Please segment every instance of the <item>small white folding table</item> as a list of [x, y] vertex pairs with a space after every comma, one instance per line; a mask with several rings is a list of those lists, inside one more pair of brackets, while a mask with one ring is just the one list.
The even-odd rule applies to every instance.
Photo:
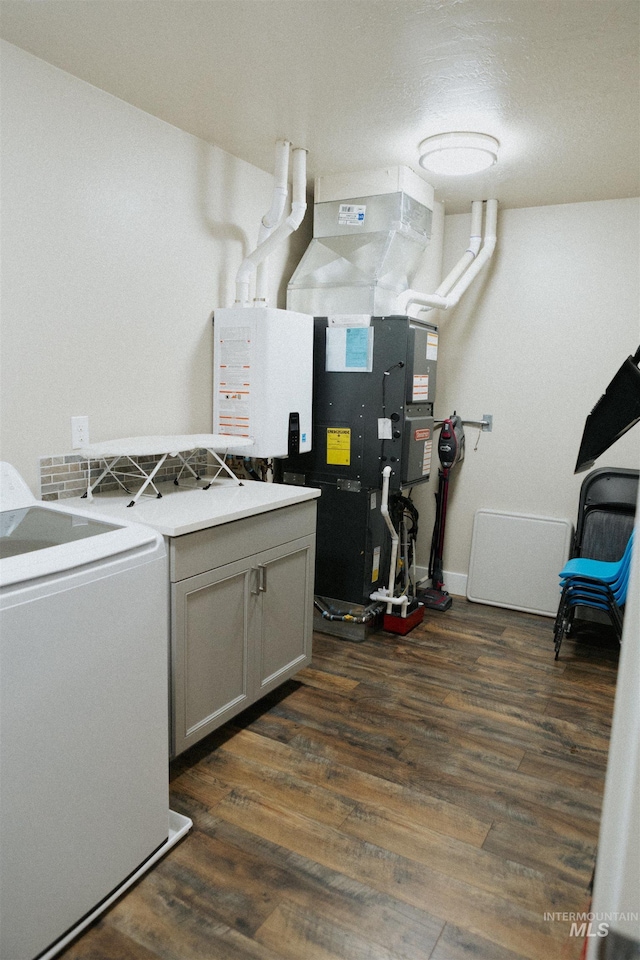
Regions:
[[[190, 463], [197, 451], [204, 450], [211, 455], [215, 463], [215, 474], [203, 489], [208, 489], [222, 471], [242, 486], [241, 481], [224, 461], [229, 446], [250, 448], [254, 442], [250, 439], [218, 434], [132, 437], [85, 445], [78, 449], [78, 453], [89, 461], [95, 460], [104, 462], [104, 468], [96, 480], [91, 482], [91, 472], [88, 468], [87, 490], [83, 497], [93, 501], [93, 492], [106, 476], [111, 476], [126, 492], [130, 492], [123, 479], [143, 481], [128, 506], [132, 507], [150, 486], [157, 498], [163, 497], [153, 481], [168, 457], [177, 457], [182, 464], [180, 474], [186, 469], [195, 479], [201, 479]], [[133, 458], [140, 458], [159, 455], [159, 459], [149, 471]]]

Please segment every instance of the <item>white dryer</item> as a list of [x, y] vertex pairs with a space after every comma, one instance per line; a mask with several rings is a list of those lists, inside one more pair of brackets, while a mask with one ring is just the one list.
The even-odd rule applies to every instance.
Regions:
[[86, 512], [37, 501], [13, 466], [0, 463], [0, 960], [29, 960], [54, 956], [188, 830], [192, 822], [168, 810], [168, 591], [167, 558], [163, 538], [149, 528], [133, 523], [109, 523]]

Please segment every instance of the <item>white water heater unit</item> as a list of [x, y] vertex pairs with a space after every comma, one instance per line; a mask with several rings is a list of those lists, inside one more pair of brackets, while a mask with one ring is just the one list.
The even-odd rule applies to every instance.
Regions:
[[236, 452], [230, 438], [229, 453], [259, 458], [284, 457], [310, 451], [312, 439], [312, 393], [314, 321], [310, 315], [268, 307], [236, 307], [214, 310], [214, 370], [213, 433], [253, 439], [253, 447], [238, 447]]

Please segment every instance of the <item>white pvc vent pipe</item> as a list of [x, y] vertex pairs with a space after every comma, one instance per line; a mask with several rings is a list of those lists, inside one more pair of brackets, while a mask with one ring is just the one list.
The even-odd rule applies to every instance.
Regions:
[[391, 471], [391, 466], [384, 466], [383, 471], [383, 482], [381, 500], [381, 512], [390, 534], [392, 544], [389, 575], [389, 583], [387, 588], [378, 590], [370, 595], [370, 600], [386, 602], [386, 614], [391, 614], [395, 605], [401, 607], [401, 616], [406, 617], [406, 611], [408, 603], [408, 598], [405, 594], [398, 597], [394, 597], [399, 536], [392, 523], [390, 516], [388, 504], [389, 496], [389, 486]]
[[250, 305], [250, 287], [252, 278], [257, 268], [275, 248], [300, 226], [306, 211], [306, 157], [307, 151], [303, 148], [295, 148], [292, 154], [292, 203], [290, 215], [278, 224], [243, 261], [236, 276], [236, 295], [235, 306], [245, 307]]
[[495, 248], [497, 237], [497, 215], [498, 201], [494, 199], [486, 201], [486, 210], [484, 238], [480, 247], [483, 201], [473, 201], [471, 211], [471, 233], [469, 245], [461, 258], [433, 294], [424, 294], [411, 289], [405, 291], [398, 297], [398, 308], [400, 313], [406, 313], [411, 305], [419, 305], [422, 310], [431, 309], [449, 309], [457, 304], [466, 290], [491, 257]]
[[454, 286], [479, 253], [482, 241], [482, 231], [483, 201], [473, 201], [471, 208], [471, 233], [468, 247], [462, 257], [435, 291], [435, 296], [446, 296]]
[[[258, 247], [270, 236], [274, 229], [281, 221], [284, 213], [288, 195], [288, 178], [290, 142], [285, 140], [276, 141], [275, 151], [274, 180], [271, 207], [263, 217], [260, 226], [257, 243]], [[256, 268], [256, 284], [254, 300], [266, 303], [268, 284], [268, 278], [267, 257]]]

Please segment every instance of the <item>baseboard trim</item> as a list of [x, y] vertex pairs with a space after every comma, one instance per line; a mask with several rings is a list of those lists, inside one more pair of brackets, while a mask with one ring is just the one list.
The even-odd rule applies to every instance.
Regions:
[[[444, 589], [449, 593], [453, 595], [466, 597], [467, 591], [467, 575], [446, 570], [443, 572], [444, 580]], [[428, 579], [428, 568], [419, 566], [416, 566], [416, 576], [417, 580]]]

